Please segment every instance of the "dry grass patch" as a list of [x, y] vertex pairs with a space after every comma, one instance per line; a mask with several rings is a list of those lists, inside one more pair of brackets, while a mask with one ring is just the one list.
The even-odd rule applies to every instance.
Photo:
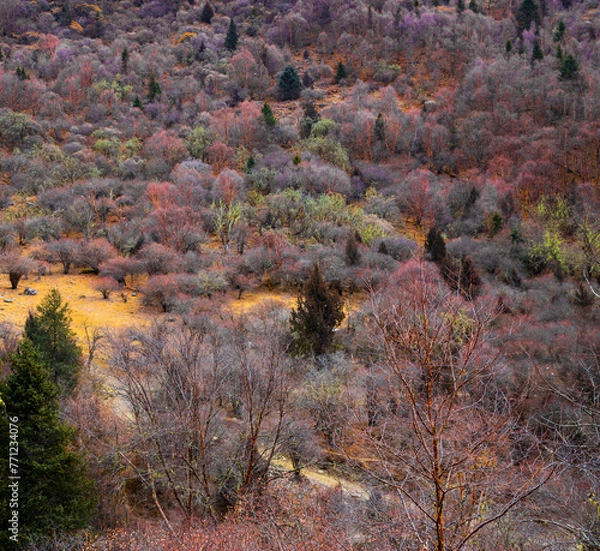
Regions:
[[[78, 337], [83, 338], [87, 327], [91, 330], [106, 327], [118, 329], [149, 323], [149, 310], [142, 310], [138, 303], [140, 297], [132, 296], [131, 290], [124, 290], [123, 294], [127, 299], [126, 303], [119, 292], [113, 293], [107, 301], [93, 286], [98, 277], [91, 274], [50, 274], [39, 278], [22, 279], [18, 289], [11, 290], [7, 275], [0, 278], [0, 321], [7, 321], [13, 323], [19, 327], [23, 326], [29, 311], [34, 309], [48, 292], [54, 288], [58, 289], [64, 301], [68, 303], [71, 309], [72, 327]], [[24, 295], [24, 291], [26, 287], [36, 290], [37, 294], [33, 296]]]

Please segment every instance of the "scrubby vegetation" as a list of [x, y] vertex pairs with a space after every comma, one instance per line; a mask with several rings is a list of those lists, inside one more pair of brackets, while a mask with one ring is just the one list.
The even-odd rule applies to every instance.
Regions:
[[[153, 321], [146, 327], [78, 331], [88, 338], [77, 342], [59, 291], [47, 296], [22, 328], [0, 326], [4, 442], [10, 416], [23, 418], [22, 448], [40, 451], [40, 462], [27, 459], [33, 481], [23, 495], [23, 510], [41, 512], [38, 521], [23, 520], [21, 539], [3, 543], [24, 549], [218, 549], [597, 550], [600, 546], [599, 382], [600, 256], [600, 11], [596, 1], [332, 0], [233, 1], [169, 0], [104, 0], [97, 2], [7, 0], [0, 2], [0, 263], [7, 298], [33, 289], [49, 272], [92, 278], [99, 305], [138, 296], [133, 307]], [[250, 313], [228, 307], [251, 293], [263, 298]], [[293, 308], [268, 298], [284, 291], [299, 296]], [[50, 487], [43, 472], [55, 465], [63, 486]], [[82, 504], [55, 499], [63, 490]]]

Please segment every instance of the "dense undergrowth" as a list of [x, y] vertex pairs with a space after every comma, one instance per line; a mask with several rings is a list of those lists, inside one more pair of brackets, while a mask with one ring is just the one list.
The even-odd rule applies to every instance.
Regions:
[[[15, 289], [26, 275], [93, 273], [99, 297], [134, 291], [157, 318], [145, 329], [89, 335], [78, 388], [61, 402], [62, 415], [77, 429], [75, 442], [100, 493], [92, 530], [80, 536], [42, 531], [21, 546], [117, 549], [579, 549], [590, 551], [600, 548], [598, 433], [600, 246], [600, 11], [596, 1], [491, 2], [459, 0], [285, 1], [104, 0], [97, 2], [3, 0], [0, 11], [0, 265]], [[268, 301], [244, 318], [222, 308], [222, 295], [258, 291], [300, 292], [303, 297], [294, 313]], [[298, 474], [307, 467], [333, 471], [361, 485], [368, 500], [301, 481]], [[8, 374], [19, 331], [2, 326], [3, 360]], [[342, 311], [342, 301], [357, 292], [365, 301], [357, 311]], [[283, 455], [293, 463], [291, 475], [276, 466]]]

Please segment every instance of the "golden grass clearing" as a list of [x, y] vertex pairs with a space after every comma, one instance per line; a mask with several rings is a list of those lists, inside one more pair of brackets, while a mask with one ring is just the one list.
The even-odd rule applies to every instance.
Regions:
[[[35, 309], [45, 295], [53, 288], [58, 289], [64, 301], [68, 303], [71, 309], [72, 327], [79, 338], [85, 337], [86, 326], [90, 330], [107, 327], [119, 329], [148, 323], [151, 315], [148, 309], [142, 309], [138, 303], [141, 297], [133, 297], [131, 291], [124, 291], [128, 302], [124, 302], [119, 293], [113, 293], [108, 300], [103, 299], [100, 293], [92, 287], [98, 276], [91, 274], [50, 274], [34, 279], [22, 279], [17, 290], [11, 290], [7, 275], [0, 278], [0, 321], [8, 321], [22, 328], [25, 322], [28, 312]], [[37, 290], [37, 295], [31, 296], [23, 294], [26, 287]]]
[[[97, 275], [76, 273], [65, 275], [61, 273], [52, 273], [38, 278], [22, 279], [17, 290], [11, 290], [7, 275], [0, 276], [0, 322], [10, 322], [22, 329], [29, 311], [34, 310], [51, 289], [57, 288], [63, 299], [70, 306], [73, 330], [83, 344], [87, 331], [98, 329], [123, 329], [147, 325], [155, 319], [161, 319], [166, 315], [157, 308], [141, 306], [141, 294], [136, 294], [130, 289], [112, 293], [109, 299], [103, 299], [101, 293], [93, 288], [97, 279]], [[289, 292], [271, 291], [262, 290], [244, 293], [241, 299], [237, 299], [237, 291], [229, 294], [230, 299], [221, 306], [235, 315], [248, 314], [267, 301], [273, 301], [289, 311], [297, 305], [297, 295]], [[348, 313], [358, 309], [361, 301], [366, 297], [360, 293], [351, 296], [346, 306]], [[37, 295], [31, 296], [23, 294], [27, 287], [37, 291]], [[122, 294], [127, 298], [127, 302], [123, 301]]]
[[257, 291], [255, 292], [248, 292], [243, 294], [241, 299], [232, 301], [228, 306], [232, 313], [237, 314], [242, 314], [249, 313], [258, 306], [269, 300], [280, 303], [283, 307], [291, 309], [296, 306], [297, 296], [290, 293], [276, 292]]

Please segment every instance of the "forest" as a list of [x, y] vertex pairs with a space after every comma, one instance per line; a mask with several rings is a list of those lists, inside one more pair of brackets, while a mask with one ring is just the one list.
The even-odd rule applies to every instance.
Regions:
[[[0, 549], [33, 551], [600, 551], [600, 2], [592, 0], [189, 0], [0, 0], [0, 275]], [[100, 312], [102, 326], [82, 321], [84, 307]]]

